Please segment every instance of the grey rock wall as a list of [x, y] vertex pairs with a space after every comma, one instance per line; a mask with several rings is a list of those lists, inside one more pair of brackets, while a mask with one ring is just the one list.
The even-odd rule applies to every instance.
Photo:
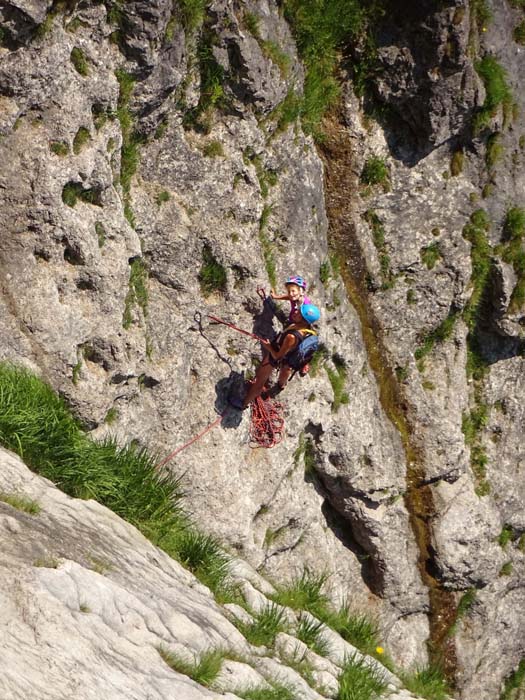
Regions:
[[[518, 106], [523, 53], [509, 37], [521, 14], [502, 2], [493, 4], [494, 21], [479, 36], [466, 3], [418, 3], [384, 17], [379, 28], [379, 71], [373, 95], [391, 117], [380, 123], [363, 113], [369, 105], [345, 86], [341, 130], [350, 147], [354, 189], [339, 192], [368, 283], [365, 303], [377, 322], [386, 362], [396, 374], [419, 464], [407, 463], [406, 444], [380, 400], [381, 380], [372, 370], [358, 315], [339, 276], [319, 277], [329, 257], [324, 179], [330, 176], [330, 157], [322, 163], [313, 140], [298, 124], [282, 125], [279, 109], [291, 89], [301, 90], [304, 73], [289, 28], [273, 2], [211, 2], [202, 30], [185, 30], [178, 4], [132, 0], [115, 12], [112, 3], [1, 3], [3, 43], [0, 49], [0, 196], [4, 222], [0, 245], [0, 358], [21, 362], [39, 373], [61, 393], [95, 439], [114, 433], [122, 443], [133, 439], [165, 456], [223, 415], [221, 424], [171, 460], [170, 469], [184, 477], [188, 508], [201, 526], [271, 579], [286, 580], [304, 569], [328, 573], [333, 599], [347, 599], [380, 615], [385, 641], [395, 659], [406, 666], [427, 660], [430, 601], [418, 562], [422, 556], [407, 498], [416, 465], [431, 490], [433, 508], [426, 521], [431, 546], [426, 564], [438, 585], [458, 599], [473, 586], [477, 599], [456, 632], [458, 694], [492, 700], [524, 651], [506, 640], [504, 631], [511, 623], [517, 639], [523, 638], [523, 586], [521, 454], [521, 314], [508, 308], [517, 276], [495, 253], [489, 317], [476, 331], [491, 368], [481, 381], [466, 376], [471, 339], [461, 314], [472, 293], [471, 245], [461, 233], [473, 210], [484, 207], [491, 218], [490, 244], [498, 245], [508, 205], [522, 206], [521, 115], [504, 128], [502, 111], [495, 113], [490, 130], [500, 132], [504, 151], [495, 171], [486, 171], [487, 131], [473, 136], [470, 121], [486, 96], [469, 51], [495, 53], [504, 65]], [[227, 395], [253, 372], [261, 351], [255, 342], [207, 319], [211, 313], [262, 335], [273, 332], [254, 289], [301, 272], [322, 312], [321, 334], [329, 353], [317, 375], [292, 381], [284, 396], [285, 439], [272, 450], [251, 449], [248, 417], [227, 408]], [[389, 189], [358, 184], [364, 165], [373, 156], [384, 158], [389, 170]], [[475, 445], [465, 444], [464, 417], [482, 401], [492, 408]], [[414, 352], [452, 313], [457, 316], [450, 335], [418, 363]], [[345, 361], [347, 402], [337, 408], [326, 368], [335, 371], [340, 357]], [[213, 292], [202, 287], [202, 269], [209, 255], [225, 269], [225, 282]], [[481, 444], [487, 454], [486, 477], [491, 493], [479, 497], [479, 479], [471, 469], [471, 452]], [[382, 223], [389, 279], [373, 239], [371, 213]], [[288, 60], [279, 66], [263, 48], [266, 40], [276, 41]], [[462, 173], [450, 177], [451, 156], [460, 147], [465, 157]], [[423, 260], [422, 251], [436, 245], [440, 255], [431, 269]], [[504, 550], [497, 541], [504, 525], [512, 527], [512, 540]], [[257, 36], [249, 31], [248, 12], [259, 16]], [[512, 561], [510, 578], [499, 574]]]

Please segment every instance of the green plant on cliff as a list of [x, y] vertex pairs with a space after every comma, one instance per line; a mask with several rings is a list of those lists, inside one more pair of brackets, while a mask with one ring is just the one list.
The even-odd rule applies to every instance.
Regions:
[[82, 50], [78, 47], [74, 47], [71, 52], [70, 56], [71, 60], [75, 69], [80, 75], [85, 76], [89, 75], [89, 66], [85, 56]]
[[525, 20], [522, 20], [514, 29], [513, 33], [513, 37], [516, 42], [521, 45], [525, 45]]
[[199, 40], [196, 51], [200, 77], [200, 90], [199, 101], [195, 107], [186, 111], [183, 118], [183, 126], [187, 129], [192, 129], [207, 134], [211, 131], [213, 113], [214, 109], [221, 109], [226, 107], [228, 103], [223, 86], [225, 75], [224, 69], [217, 61], [213, 53], [213, 47], [214, 37], [209, 31], [205, 31]]
[[359, 659], [355, 654], [346, 658], [340, 675], [338, 679], [339, 687], [335, 700], [375, 700], [382, 696], [387, 687], [387, 681], [384, 675], [374, 667], [370, 666], [363, 658]]
[[303, 94], [298, 111], [303, 127], [308, 134], [320, 135], [319, 124], [326, 110], [335, 103], [338, 98], [340, 89], [335, 74], [339, 59], [338, 51], [364, 31], [366, 20], [365, 5], [355, 0], [284, 0], [282, 5], [285, 17], [291, 26], [299, 52], [306, 69]]
[[471, 262], [472, 270], [470, 283], [472, 287], [472, 293], [463, 313], [464, 318], [471, 331], [474, 331], [481, 302], [484, 296], [489, 279], [492, 265], [492, 248], [487, 237], [487, 232], [490, 227], [490, 219], [484, 210], [478, 209], [470, 216], [470, 223], [463, 228], [463, 237], [471, 243]]
[[511, 298], [509, 306], [511, 311], [516, 311], [522, 308], [525, 303], [525, 251], [523, 246], [523, 242], [525, 237], [525, 209], [518, 207], [512, 207], [507, 212], [503, 228], [503, 242], [497, 246], [496, 251], [506, 263], [512, 264], [517, 280]]
[[124, 213], [131, 226], [134, 226], [134, 215], [131, 207], [130, 194], [131, 180], [137, 169], [139, 161], [139, 145], [145, 141], [143, 137], [134, 130], [134, 120], [129, 108], [129, 103], [135, 84], [135, 80], [129, 73], [119, 68], [115, 73], [119, 86], [119, 93], [117, 111], [117, 116], [120, 123], [122, 135], [120, 178], [123, 193]]
[[420, 667], [411, 672], [406, 672], [401, 674], [401, 678], [407, 689], [419, 697], [425, 698], [428, 700], [447, 700], [450, 694], [450, 690], [444, 677], [442, 669], [437, 666], [428, 665], [430, 666]]
[[295, 576], [289, 584], [277, 586], [276, 592], [271, 598], [281, 605], [289, 607], [296, 610], [305, 610], [318, 617], [323, 618], [328, 607], [329, 599], [323, 590], [328, 578], [328, 573], [314, 574], [306, 567], [300, 576]]
[[158, 647], [159, 654], [169, 667], [176, 671], [189, 677], [196, 682], [208, 688], [218, 676], [221, 670], [222, 663], [227, 656], [227, 652], [221, 649], [208, 649], [197, 656], [191, 661], [177, 653], [169, 651], [162, 645]]
[[0, 501], [9, 505], [16, 509], [27, 513], [31, 515], [38, 515], [41, 511], [41, 507], [39, 503], [18, 493], [9, 493], [0, 491]]
[[[25, 369], [3, 362], [0, 366], [0, 444], [18, 454], [32, 470], [51, 480], [66, 493], [77, 498], [92, 498], [107, 507], [139, 529], [145, 536], [175, 559], [185, 559], [188, 566], [223, 598], [231, 594], [226, 566], [218, 566], [217, 546], [200, 544], [192, 547], [192, 557], [188, 555], [190, 532], [198, 532], [181, 507], [182, 493], [180, 479], [167, 472], [161, 473], [157, 468], [158, 458], [133, 442], [121, 448], [112, 437], [96, 443], [84, 432], [63, 401], [40, 379]], [[201, 552], [200, 558], [195, 555], [197, 548]], [[215, 556], [209, 555], [212, 548]]]
[[130, 264], [130, 272], [128, 292], [125, 301], [125, 307], [123, 317], [123, 328], [128, 329], [132, 323], [132, 319], [131, 310], [135, 304], [141, 309], [144, 318], [148, 317], [148, 270], [145, 261], [141, 258], [134, 258]]
[[432, 351], [436, 344], [442, 344], [451, 337], [457, 320], [459, 316], [459, 312], [452, 309], [449, 313], [438, 326], [424, 336], [422, 338], [419, 345], [415, 351], [414, 356], [418, 363], [419, 368], [422, 369], [421, 361]]
[[491, 120], [496, 114], [498, 108], [502, 106], [504, 110], [512, 107], [513, 99], [511, 90], [507, 83], [507, 78], [506, 73], [495, 57], [489, 54], [475, 64], [475, 68], [484, 83], [486, 94], [484, 104], [478, 111], [474, 118], [473, 126], [476, 132], [488, 126]]
[[253, 645], [271, 647], [274, 645], [275, 639], [278, 633], [288, 631], [288, 625], [284, 608], [280, 608], [274, 604], [268, 604], [252, 615], [253, 618], [251, 622], [247, 623], [236, 621], [236, 625], [249, 642]]
[[296, 693], [295, 688], [281, 683], [273, 683], [271, 687], [265, 684], [264, 686], [252, 686], [245, 688], [235, 688], [233, 691], [235, 695], [246, 700], [296, 700]]
[[208, 296], [214, 292], [224, 292], [226, 289], [227, 278], [225, 269], [219, 261], [215, 257], [210, 247], [205, 245], [202, 252], [202, 265], [199, 274], [199, 279], [203, 295]]
[[209, 4], [209, 0], [180, 0], [179, 4], [180, 8], [182, 22], [184, 27], [187, 32], [193, 32], [201, 26], [204, 20], [206, 10]]
[[435, 241], [427, 246], [421, 248], [420, 252], [421, 258], [423, 262], [429, 270], [433, 269], [442, 256], [440, 250], [439, 242]]
[[389, 186], [389, 173], [388, 168], [384, 159], [378, 156], [373, 156], [367, 159], [363, 167], [360, 178], [361, 182], [368, 185], [381, 185], [385, 191]]
[[521, 700], [520, 690], [525, 689], [525, 657], [519, 663], [515, 671], [513, 671], [505, 681], [503, 690], [500, 697], [500, 700]]

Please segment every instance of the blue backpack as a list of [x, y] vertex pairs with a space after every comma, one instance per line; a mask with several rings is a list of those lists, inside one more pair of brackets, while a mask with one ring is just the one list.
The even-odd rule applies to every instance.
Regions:
[[314, 354], [319, 348], [319, 337], [312, 331], [307, 334], [309, 335], [304, 336], [298, 331], [288, 331], [298, 339], [298, 346], [286, 356], [286, 362], [294, 371], [301, 371], [305, 365], [309, 363]]

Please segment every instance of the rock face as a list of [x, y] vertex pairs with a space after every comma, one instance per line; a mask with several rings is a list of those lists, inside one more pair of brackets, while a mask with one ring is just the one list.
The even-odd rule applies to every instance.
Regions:
[[[328, 573], [332, 596], [378, 613], [390, 652], [400, 664], [424, 663], [430, 627], [441, 612], [431, 607], [425, 571], [458, 601], [471, 588], [477, 591], [475, 603], [457, 624], [457, 690], [459, 697], [492, 700], [521, 659], [520, 647], [506, 640], [505, 626], [512, 623], [515, 639], [523, 637], [523, 496], [520, 479], [522, 310], [516, 302], [520, 271], [508, 256], [507, 210], [523, 206], [522, 116], [496, 107], [485, 129], [474, 134], [471, 121], [484, 105], [486, 91], [470, 54], [495, 54], [506, 68], [514, 102], [522, 108], [519, 81], [524, 69], [519, 45], [509, 39], [521, 12], [501, 4], [484, 31], [466, 3], [413, 3], [384, 15], [377, 27], [379, 70], [371, 96], [358, 100], [349, 81], [344, 85], [338, 144], [348, 148], [347, 179], [337, 177], [328, 141], [323, 164], [313, 139], [283, 117], [287, 96], [302, 87], [304, 74], [290, 29], [275, 2], [210, 2], [203, 24], [169, 1], [83, 2], [62, 3], [2, 2], [0, 9], [3, 30], [0, 51], [0, 197], [5, 224], [0, 243], [0, 359], [21, 362], [43, 376], [66, 400], [95, 439], [114, 434], [122, 443], [133, 439], [165, 456], [222, 416], [220, 425], [178, 454], [169, 467], [184, 478], [188, 507], [200, 525], [270, 578], [283, 581], [305, 569]], [[316, 374], [292, 381], [285, 391], [285, 439], [273, 450], [251, 449], [248, 416], [227, 407], [227, 396], [252, 375], [261, 353], [254, 341], [208, 319], [210, 314], [268, 336], [278, 327], [261, 308], [255, 287], [278, 285], [292, 272], [306, 276], [310, 295], [322, 310], [321, 334], [326, 350]], [[350, 303], [348, 277], [358, 268], [367, 285], [359, 300], [374, 320], [384, 365], [398, 378], [398, 409], [410, 431], [407, 439], [384, 400], [382, 382], [357, 303]], [[331, 178], [352, 246], [339, 250], [342, 276], [327, 245], [335, 223], [327, 217], [324, 181]], [[474, 211], [483, 207], [488, 221], [473, 217], [477, 237], [486, 236], [488, 268], [476, 323], [468, 312], [476, 293], [476, 247], [464, 229]], [[75, 592], [75, 583], [92, 575], [72, 563], [41, 576], [62, 577], [53, 589]], [[385, 163], [389, 178], [366, 184], [365, 168], [373, 157]], [[371, 98], [388, 107], [386, 121], [377, 122], [362, 112]], [[413, 515], [419, 489], [425, 488], [430, 511]], [[485, 371], [472, 374], [471, 363], [481, 350]], [[497, 541], [505, 525], [512, 535], [504, 549]], [[426, 534], [425, 553], [414, 521], [419, 519]], [[159, 670], [157, 697], [165, 691]]]
[[[330, 644], [329, 658], [319, 656], [292, 635], [293, 625], [297, 626], [297, 617], [289, 608], [290, 634], [280, 633], [274, 651], [250, 645], [235, 626], [234, 605], [219, 607], [208, 590], [176, 562], [145, 539], [137, 530], [97, 503], [69, 498], [46, 480], [31, 473], [16, 456], [0, 449], [0, 527], [5, 544], [0, 571], [2, 586], [2, 612], [0, 618], [0, 658], [5, 671], [0, 682], [1, 697], [10, 700], [31, 697], [43, 700], [71, 696], [88, 700], [103, 693], [112, 698], [155, 699], [174, 697], [184, 700], [218, 699], [236, 700], [239, 696], [229, 691], [286, 683], [309, 700], [318, 700], [336, 695], [341, 667], [350, 654], [367, 660], [384, 678], [394, 699], [415, 697], [400, 688], [400, 681], [376, 660], [362, 655], [327, 627], [325, 633]], [[173, 668], [164, 660], [175, 653], [190, 662], [210, 650], [220, 650], [224, 657], [219, 675], [209, 690]], [[307, 659], [313, 675], [309, 686], [294, 667], [286, 663], [286, 658]], [[238, 582], [250, 590], [255, 612], [270, 601], [239, 575]], [[34, 507], [31, 514], [5, 502], [13, 495]], [[244, 564], [239, 570], [267, 589], [272, 587]], [[312, 684], [328, 689], [321, 694], [312, 689]]]

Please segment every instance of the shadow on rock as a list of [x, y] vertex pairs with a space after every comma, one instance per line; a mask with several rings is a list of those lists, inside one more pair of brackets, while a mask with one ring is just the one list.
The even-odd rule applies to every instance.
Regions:
[[226, 429], [231, 428], [236, 428], [240, 425], [243, 415], [242, 411], [231, 406], [228, 401], [230, 396], [238, 396], [242, 398], [244, 395], [244, 386], [245, 382], [244, 377], [240, 372], [232, 371], [229, 376], [218, 381], [215, 387], [216, 394], [215, 407], [216, 411], [222, 415], [221, 427]]

